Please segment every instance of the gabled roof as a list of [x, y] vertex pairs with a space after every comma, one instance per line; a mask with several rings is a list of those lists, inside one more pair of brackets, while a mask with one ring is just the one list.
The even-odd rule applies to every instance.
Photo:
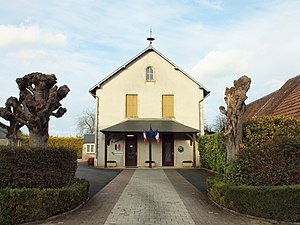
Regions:
[[277, 116], [288, 116], [298, 118], [300, 119], [300, 75], [290, 79], [278, 90], [259, 99], [247, 105], [244, 117], [245, 120], [249, 119], [254, 116], [270, 115]]
[[175, 70], [179, 70], [181, 72], [190, 79], [198, 85], [200, 89], [203, 89], [204, 93], [204, 97], [206, 97], [210, 92], [202, 85], [187, 73], [171, 61], [161, 53], [157, 50], [150, 44], [148, 47], [131, 59], [124, 64], [116, 70], [110, 74], [91, 88], [89, 91], [94, 97], [95, 94], [97, 89], [101, 87], [101, 85], [102, 85], [111, 79], [121, 71], [127, 67], [127, 66], [135, 61], [148, 52], [153, 51], [156, 53], [168, 62], [173, 66]]
[[151, 126], [153, 130], [159, 129], [157, 130], [161, 133], [199, 133], [200, 131], [194, 128], [185, 125], [175, 121], [166, 119], [131, 119], [127, 120], [107, 128], [101, 130], [101, 132], [106, 133], [126, 133], [130, 132], [137, 133], [141, 133], [144, 131], [149, 131], [150, 127]]

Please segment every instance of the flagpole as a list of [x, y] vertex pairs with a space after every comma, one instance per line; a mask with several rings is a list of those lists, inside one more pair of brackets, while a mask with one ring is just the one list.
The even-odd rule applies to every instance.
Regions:
[[151, 136], [149, 139], [149, 168], [152, 168], [152, 147]]

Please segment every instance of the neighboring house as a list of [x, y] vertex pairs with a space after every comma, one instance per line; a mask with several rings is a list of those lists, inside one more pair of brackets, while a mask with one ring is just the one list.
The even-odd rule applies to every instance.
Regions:
[[[203, 104], [203, 100], [210, 93], [203, 86], [158, 51], [150, 44], [148, 47], [108, 76], [91, 88], [90, 92], [94, 97], [96, 101], [96, 129], [98, 132], [95, 139], [96, 145], [96, 154], [95, 165], [99, 167], [107, 167], [107, 161], [115, 161], [118, 167], [141, 167], [145, 166], [145, 162], [150, 160], [155, 161], [156, 166], [182, 167], [182, 162], [189, 160], [193, 162], [195, 166], [199, 166], [199, 153], [197, 149], [196, 135], [200, 133], [204, 135]], [[157, 142], [154, 137], [151, 138], [149, 132], [151, 127], [154, 131], [158, 130], [161, 142]], [[143, 133], [146, 130], [147, 139], [145, 143]]]
[[280, 89], [261, 98], [247, 105], [244, 117], [245, 120], [252, 118], [250, 117], [267, 115], [278, 116], [283, 116], [294, 117], [300, 119], [300, 75], [295, 77], [288, 80]]
[[82, 157], [83, 160], [87, 160], [88, 158], [95, 157], [95, 135], [93, 134], [85, 134], [83, 138], [83, 142]]
[[6, 137], [7, 131], [4, 129], [0, 127], [0, 145], [8, 145], [8, 139]]

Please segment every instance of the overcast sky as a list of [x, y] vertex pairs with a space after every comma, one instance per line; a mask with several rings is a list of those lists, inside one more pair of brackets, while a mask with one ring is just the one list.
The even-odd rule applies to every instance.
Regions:
[[95, 104], [93, 97], [88, 92], [91, 87], [148, 46], [146, 39], [149, 35], [149, 29], [152, 28], [155, 39], [153, 46], [159, 51], [205, 86], [211, 93], [205, 101], [205, 121], [210, 124], [219, 113], [218, 107], [225, 104], [223, 99], [225, 87], [231, 87], [234, 79], [246, 74], [253, 80], [248, 95], [248, 103], [279, 88], [286, 80], [300, 74], [300, 1], [296, 0], [157, 0], [84, 0], [80, 1], [62, 0], [57, 1], [43, 0], [0, 0], [0, 106], [4, 106], [6, 99], [10, 96], [18, 96], [18, 89], [14, 79], [36, 71], [56, 75], [58, 80], [58, 86], [67, 84], [71, 91], [61, 104], [69, 110], [61, 119], [51, 117], [50, 126], [50, 135], [68, 136], [76, 134], [76, 120], [85, 108], [94, 108]]

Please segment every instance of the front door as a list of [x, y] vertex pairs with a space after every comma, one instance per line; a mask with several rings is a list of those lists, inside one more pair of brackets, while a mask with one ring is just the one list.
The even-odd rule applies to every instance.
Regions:
[[162, 166], [174, 166], [174, 136], [172, 135], [164, 135], [162, 139]]
[[136, 167], [137, 165], [137, 139], [136, 135], [128, 135], [126, 138], [126, 149], [125, 166], [128, 167]]

